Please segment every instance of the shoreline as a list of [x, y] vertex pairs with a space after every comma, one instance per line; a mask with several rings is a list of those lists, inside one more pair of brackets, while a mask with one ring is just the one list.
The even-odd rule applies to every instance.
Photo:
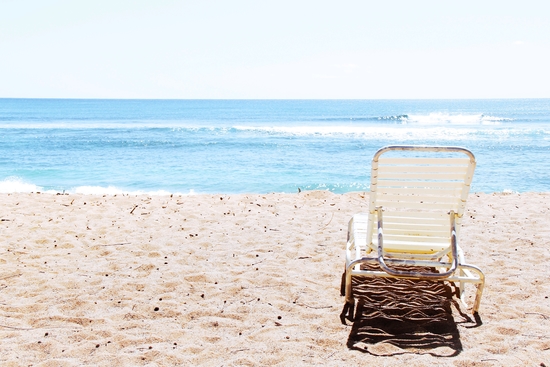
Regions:
[[[550, 193], [470, 193], [459, 239], [469, 262], [480, 267], [488, 277], [480, 308], [481, 325], [476, 326], [468, 310], [456, 303], [456, 296], [443, 307], [449, 330], [429, 329], [423, 336], [433, 344], [404, 345], [387, 342], [367, 343], [361, 337], [369, 327], [368, 318], [343, 325], [339, 317], [345, 300], [339, 295], [348, 219], [355, 213], [368, 210], [368, 192], [336, 194], [326, 191], [303, 191], [298, 194], [199, 194], [182, 196], [0, 193], [0, 221], [2, 248], [0, 259], [0, 334], [2, 338], [0, 361], [4, 365], [162, 365], [177, 364], [200, 365], [340, 365], [350, 363], [422, 366], [432, 364], [453, 366], [534, 365], [550, 363], [550, 286], [545, 280], [550, 259], [550, 230], [545, 219], [550, 214]], [[470, 304], [474, 289], [467, 287]], [[409, 303], [398, 299], [400, 309]]]
[[[305, 194], [313, 192], [326, 192], [335, 195], [351, 195], [356, 194], [365, 195], [369, 195], [370, 189], [353, 191], [349, 191], [341, 193], [328, 190], [314, 189], [306, 189], [298, 188], [300, 191], [292, 192], [278, 192], [272, 191], [264, 193], [258, 192], [233, 193], [229, 192], [196, 192], [191, 189], [188, 193], [176, 192], [171, 192], [163, 190], [149, 191], [125, 191], [114, 188], [109, 188], [100, 187], [103, 191], [90, 191], [84, 192], [80, 191], [54, 190], [10, 191], [0, 191], [0, 195], [45, 195], [60, 196], [67, 195], [108, 197], [127, 196], [140, 197], [138, 196], [165, 197], [209, 196], [231, 196], [254, 195], [296, 195]], [[543, 194], [550, 193], [550, 191], [515, 191], [511, 189], [504, 189], [501, 191], [485, 192], [481, 191], [477, 192], [470, 192], [470, 195], [478, 194], [489, 195], [511, 195], [534, 194]]]

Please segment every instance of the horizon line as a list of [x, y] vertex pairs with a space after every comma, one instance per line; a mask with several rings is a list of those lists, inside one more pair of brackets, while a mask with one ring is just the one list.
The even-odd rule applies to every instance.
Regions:
[[156, 100], [173, 101], [399, 101], [397, 100], [406, 101], [444, 100], [543, 100], [550, 99], [550, 97], [499, 97], [469, 98], [464, 97], [456, 98], [130, 98], [120, 97], [114, 98], [108, 97], [102, 98], [96, 97], [92, 98], [72, 97], [0, 97], [0, 100], [135, 100], [152, 101]]

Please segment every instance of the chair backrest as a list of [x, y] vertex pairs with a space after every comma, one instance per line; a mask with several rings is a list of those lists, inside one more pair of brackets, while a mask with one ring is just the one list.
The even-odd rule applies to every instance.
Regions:
[[376, 241], [376, 207], [382, 207], [384, 211], [384, 247], [387, 252], [394, 252], [431, 254], [445, 251], [450, 245], [450, 211], [456, 212], [456, 225], [458, 233], [475, 167], [475, 157], [468, 149], [456, 147], [405, 146], [391, 146], [380, 149], [372, 159], [371, 184], [367, 238], [371, 239], [371, 247]]

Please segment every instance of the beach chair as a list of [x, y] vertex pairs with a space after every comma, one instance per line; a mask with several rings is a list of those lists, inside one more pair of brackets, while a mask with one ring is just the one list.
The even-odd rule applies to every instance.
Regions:
[[466, 263], [458, 241], [460, 226], [476, 163], [474, 156], [469, 150], [457, 147], [403, 146], [389, 146], [378, 150], [372, 161], [369, 212], [354, 215], [349, 223], [346, 250], [346, 263], [343, 288], [347, 307], [352, 319], [355, 303], [352, 287], [352, 277], [379, 277], [453, 282], [464, 305], [464, 284], [475, 283], [477, 290], [472, 312], [477, 316], [484, 285], [484, 275], [478, 267]]

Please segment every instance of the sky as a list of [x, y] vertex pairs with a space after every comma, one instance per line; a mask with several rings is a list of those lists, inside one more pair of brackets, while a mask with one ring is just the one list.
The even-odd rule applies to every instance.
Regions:
[[346, 1], [228, 0], [173, 1], [167, 0], [0, 0], [0, 98], [126, 98], [169, 99], [413, 99], [452, 98], [550, 98], [550, 2], [526, 0], [427, 1], [367, 0]]

